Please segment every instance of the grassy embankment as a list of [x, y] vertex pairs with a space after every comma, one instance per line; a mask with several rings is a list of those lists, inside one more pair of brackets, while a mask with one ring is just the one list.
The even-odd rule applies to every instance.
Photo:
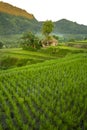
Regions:
[[86, 49], [78, 48], [63, 46], [56, 46], [58, 47], [53, 47], [43, 48], [35, 52], [36, 51], [27, 51], [20, 49], [22, 48], [6, 49], [0, 49], [0, 69], [5, 69], [17, 67], [23, 66], [27, 65], [34, 64], [41, 62], [43, 62], [47, 60], [56, 59], [63, 57], [65, 57], [67, 55], [79, 53], [83, 53], [87, 52], [87, 50]]

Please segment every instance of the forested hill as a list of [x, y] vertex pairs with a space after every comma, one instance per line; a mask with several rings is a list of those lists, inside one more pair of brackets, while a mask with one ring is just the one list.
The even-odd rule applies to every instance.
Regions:
[[[36, 33], [41, 32], [41, 27], [43, 23], [44, 22], [40, 22], [35, 19], [35, 18], [32, 14], [28, 13], [24, 10], [11, 5], [7, 3], [1, 2], [0, 3], [0, 35], [16, 34], [20, 34], [24, 32], [31, 31]], [[54, 33], [69, 34], [87, 34], [87, 26], [78, 24], [75, 22], [70, 21], [65, 19], [61, 19], [63, 20], [60, 20], [56, 22], [54, 22], [55, 26], [54, 31]]]
[[30, 19], [19, 16], [16, 16], [1, 12], [0, 13], [0, 35], [4, 35], [15, 34], [20, 34], [24, 32], [30, 31], [34, 32], [38, 32], [40, 29], [40, 27], [37, 20], [35, 19]]
[[59, 32], [63, 34], [87, 34], [87, 26], [78, 24], [78, 23], [70, 21], [65, 19], [62, 19], [56, 22], [55, 23], [55, 27], [54, 32]]
[[26, 11], [11, 5], [7, 3], [1, 2], [0, 3], [0, 35], [15, 34], [19, 34], [19, 33], [21, 34], [22, 32], [31, 31], [35, 32], [39, 31], [40, 27], [37, 20], [35, 19], [33, 15], [26, 12]]

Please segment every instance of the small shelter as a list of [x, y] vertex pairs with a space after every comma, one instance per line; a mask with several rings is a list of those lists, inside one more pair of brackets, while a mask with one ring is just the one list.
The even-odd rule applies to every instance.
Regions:
[[56, 38], [51, 37], [50, 39], [45, 39], [41, 41], [43, 47], [50, 46], [57, 46], [58, 44], [58, 40], [54, 39]]

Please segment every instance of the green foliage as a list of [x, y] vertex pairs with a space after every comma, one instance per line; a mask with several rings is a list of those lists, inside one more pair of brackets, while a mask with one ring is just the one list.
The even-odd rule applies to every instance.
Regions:
[[[10, 56], [5, 56], [1, 58], [0, 61], [0, 69], [4, 69], [3, 70], [16, 67], [24, 66], [28, 63], [29, 59], [25, 58], [21, 58], [23, 59], [19, 58]], [[31, 62], [34, 63], [34, 61]]]
[[0, 50], [3, 46], [3, 43], [1, 41], [0, 44]]
[[44, 22], [42, 26], [42, 32], [46, 37], [53, 31], [54, 25], [52, 21], [50, 20], [48, 20]]
[[75, 42], [75, 39], [69, 39], [69, 42]]
[[9, 14], [1, 12], [0, 13], [0, 35], [7, 35], [12, 34], [10, 35], [15, 34], [20, 34], [24, 32], [27, 32], [29, 30], [33, 32], [39, 32], [37, 31], [41, 28], [40, 27], [36, 19], [32, 18], [34, 19], [30, 19], [20, 16], [16, 16]]
[[0, 35], [0, 38], [2, 42], [4, 45], [3, 47], [6, 48], [19, 48], [20, 47], [20, 43], [19, 42], [22, 35], [23, 34], [15, 34], [13, 35]]
[[[20, 34], [24, 32], [31, 31], [36, 33], [40, 33], [40, 29], [45, 23], [46, 22], [42, 23], [44, 22], [38, 22], [35, 18], [31, 19], [29, 19], [23, 16], [16, 16], [6, 13], [0, 12], [0, 35], [18, 34]], [[80, 25], [74, 22], [63, 19], [59, 21], [53, 23], [54, 27], [54, 31], [52, 26], [51, 28], [50, 26], [51, 30], [50, 29], [51, 33], [53, 31], [54, 33], [65, 34], [85, 34], [83, 35], [87, 34], [87, 26], [83, 25]], [[49, 29], [50, 28], [46, 28], [48, 34], [49, 32], [50, 34]], [[87, 35], [86, 36], [87, 38]]]
[[81, 54], [68, 56], [64, 58], [55, 60], [48, 61], [41, 64], [40, 63], [35, 65], [23, 67], [5, 71], [0, 71], [0, 129], [3, 130], [7, 129], [16, 130], [18, 129], [31, 130], [78, 130], [87, 129], [87, 53], [83, 54]]
[[83, 37], [85, 38], [83, 39], [87, 41], [87, 37]]
[[86, 49], [87, 47], [87, 40], [79, 40], [81, 41], [77, 40], [77, 41], [74, 39], [72, 39], [68, 41], [65, 43], [65, 45], [77, 48], [82, 48]]
[[62, 46], [55, 46], [57, 47], [52, 47], [42, 48], [38, 50], [35, 51], [34, 49], [34, 51], [24, 50], [21, 48], [13, 48], [7, 49], [9, 48], [5, 49], [0, 49], [0, 69], [6, 69], [18, 67], [23, 66], [30, 65], [46, 61], [46, 60], [57, 59], [61, 57], [64, 57], [69, 54], [69, 55], [72, 54], [83, 53], [87, 52], [87, 50], [85, 49], [78, 48], [80, 49], [64, 46], [66, 47]]
[[53, 35], [53, 37], [57, 40], [59, 40], [59, 37], [57, 35]]
[[78, 24], [78, 23], [70, 21], [66, 19], [62, 19], [60, 20], [56, 22], [55, 21], [55, 25], [54, 32], [58, 32], [62, 34], [87, 34], [87, 26]]
[[36, 35], [35, 37], [35, 34], [31, 32], [27, 33], [25, 33], [21, 39], [23, 40], [21, 40], [21, 44], [23, 48], [23, 49], [27, 49], [31, 50], [35, 49], [33, 50], [38, 49], [40, 48], [40, 44], [39, 39]]

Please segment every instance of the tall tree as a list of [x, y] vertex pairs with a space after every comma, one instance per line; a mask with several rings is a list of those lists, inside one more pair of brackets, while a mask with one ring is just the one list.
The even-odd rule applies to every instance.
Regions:
[[47, 38], [52, 31], [53, 31], [54, 25], [52, 21], [50, 20], [48, 20], [44, 22], [42, 28], [42, 32]]

